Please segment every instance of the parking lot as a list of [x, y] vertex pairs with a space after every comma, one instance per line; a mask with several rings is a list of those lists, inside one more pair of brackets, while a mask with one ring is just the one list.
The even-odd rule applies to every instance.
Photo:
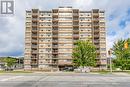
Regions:
[[96, 74], [80, 73], [61, 73], [63, 72], [57, 73], [39, 73], [38, 71], [38, 73], [16, 74], [1, 74], [0, 77], [0, 87], [129, 87], [130, 85], [130, 75], [115, 75], [109, 74], [105, 75], [101, 74]]

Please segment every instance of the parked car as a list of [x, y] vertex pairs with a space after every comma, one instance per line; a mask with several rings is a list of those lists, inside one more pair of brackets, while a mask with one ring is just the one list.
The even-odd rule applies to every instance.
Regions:
[[66, 67], [62, 69], [64, 70], [62, 71], [74, 71], [75, 67]]
[[76, 72], [81, 72], [85, 73], [86, 72], [90, 72], [90, 67], [80, 67], [76, 69], [73, 70]]
[[11, 68], [5, 68], [5, 71], [13, 71], [15, 69]]

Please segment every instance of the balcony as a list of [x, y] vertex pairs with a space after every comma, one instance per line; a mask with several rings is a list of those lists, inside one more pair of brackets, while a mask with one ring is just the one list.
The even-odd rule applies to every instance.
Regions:
[[53, 28], [52, 32], [54, 32], [54, 33], [59, 31], [55, 29], [55, 31]]
[[108, 63], [104, 62], [101, 62], [101, 65], [106, 65]]
[[101, 41], [97, 40], [94, 40], [94, 43], [99, 43]]
[[57, 38], [58, 38], [58, 35], [52, 35], [52, 37]]
[[[58, 59], [58, 56], [52, 56], [52, 59]], [[54, 54], [53, 53], [53, 55], [54, 55]]]
[[33, 63], [32, 61], [31, 65], [39, 65], [37, 63]]
[[58, 15], [58, 13], [53, 13], [53, 15]]
[[78, 27], [77, 29], [73, 29], [73, 32], [79, 32], [79, 31]]
[[97, 37], [101, 36], [97, 34], [98, 35], [94, 35], [94, 38]]
[[73, 30], [79, 30], [79, 28], [73, 28]]
[[79, 14], [77, 13], [73, 13], [74, 18], [75, 17], [79, 16]]
[[37, 37], [37, 35], [38, 34], [34, 33], [33, 32], [32, 37]]
[[32, 43], [37, 43], [37, 40], [31, 40]]
[[58, 63], [58, 61], [52, 61], [52, 65], [57, 65]]
[[37, 34], [32, 34], [32, 37], [37, 37]]
[[52, 48], [58, 48], [58, 45], [52, 45]]
[[94, 29], [94, 32], [99, 32], [101, 30], [97, 29]]
[[70, 62], [64, 61], [66, 62], [62, 61], [60, 61], [59, 60], [58, 65], [72, 65], [72, 62]]
[[93, 18], [93, 22], [99, 22], [99, 18]]
[[100, 45], [99, 44], [94, 46], [96, 46], [96, 48], [100, 48]]
[[32, 18], [32, 22], [37, 22], [39, 20], [36, 18]]
[[[72, 50], [73, 46], [60, 46], [57, 48], [66, 48], [64, 49], [68, 48], [71, 48]], [[57, 53], [72, 53], [72, 51], [60, 51]]]
[[38, 17], [38, 13], [32, 13], [32, 17]]
[[53, 24], [52, 27], [58, 27], [58, 24]]
[[58, 22], [58, 18], [53, 18], [52, 22], [53, 21], [54, 22]]
[[39, 52], [37, 51], [39, 50], [32, 50], [32, 54], [33, 52], [34, 54]]
[[93, 17], [99, 17], [99, 13], [93, 13], [93, 15], [92, 13]]
[[100, 25], [101, 28], [105, 28], [105, 25]]
[[30, 47], [34, 48], [37, 48], [37, 45], [33, 45]]
[[37, 32], [37, 29], [32, 29], [32, 32]]
[[79, 23], [73, 23], [73, 26], [79, 26]]
[[78, 39], [77, 40], [73, 40], [74, 43], [77, 43]]
[[73, 22], [78, 22], [79, 20], [80, 19], [77, 18], [73, 19]]
[[52, 43], [58, 43], [58, 40], [53, 40]]
[[58, 17], [58, 13], [53, 13], [52, 16], [54, 17]]
[[52, 54], [58, 54], [58, 51], [52, 51]]
[[93, 26], [101, 26], [97, 23], [93, 23]]
[[78, 34], [76, 35], [77, 34], [73, 35], [73, 38], [79, 38], [79, 35]]
[[106, 16], [104, 15], [98, 15], [103, 18]]
[[38, 58], [36, 57], [31, 57], [32, 60], [36, 60]]
[[99, 65], [101, 64], [101, 61], [97, 61], [96, 64]]
[[38, 27], [38, 25], [36, 24], [32, 24], [32, 27]]
[[99, 54], [100, 52], [100, 50], [96, 50], [96, 53]]

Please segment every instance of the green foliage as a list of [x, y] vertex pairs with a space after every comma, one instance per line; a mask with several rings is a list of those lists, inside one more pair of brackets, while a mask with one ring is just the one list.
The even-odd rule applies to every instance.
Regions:
[[124, 40], [120, 39], [122, 40], [118, 40], [116, 44], [115, 42], [113, 48], [113, 53], [116, 57], [117, 58], [113, 60], [113, 63], [116, 68], [119, 68], [123, 70], [127, 70], [130, 69], [130, 47], [129, 45], [127, 49], [124, 48], [125, 41], [126, 43], [127, 41], [130, 46], [130, 39]]
[[73, 62], [75, 66], [83, 66], [81, 67], [88, 66], [95, 66], [96, 51], [95, 46], [91, 45], [93, 44], [88, 41], [87, 41], [80, 40], [76, 42], [76, 46], [73, 50], [72, 56], [73, 58]]
[[1, 61], [7, 64], [5, 65], [8, 67], [14, 66], [12, 65], [16, 64], [16, 59], [11, 57], [6, 57], [8, 58], [1, 58]]

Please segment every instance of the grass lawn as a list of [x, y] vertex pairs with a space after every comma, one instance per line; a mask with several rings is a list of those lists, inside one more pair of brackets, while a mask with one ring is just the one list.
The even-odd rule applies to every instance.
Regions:
[[95, 73], [104, 74], [109, 74], [111, 72], [107, 71], [94, 71], [91, 73]]
[[6, 71], [0, 70], [0, 73], [33, 73], [30, 71]]
[[[109, 71], [93, 71], [95, 72], [91, 72], [93, 73], [106, 74], [111, 74], [111, 72]], [[128, 71], [112, 71], [112, 73], [125, 73], [130, 74], [130, 70], [126, 70]]]
[[130, 71], [127, 71], [128, 74], [130, 74]]
[[126, 70], [128, 71], [122, 71], [122, 73], [125, 73], [130, 74], [130, 71]]

